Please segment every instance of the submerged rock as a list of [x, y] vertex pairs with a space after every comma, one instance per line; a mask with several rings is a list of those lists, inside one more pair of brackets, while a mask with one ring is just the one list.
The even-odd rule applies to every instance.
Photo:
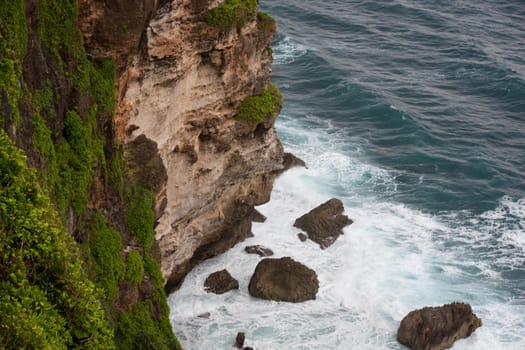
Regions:
[[319, 244], [323, 250], [333, 244], [339, 235], [343, 234], [342, 229], [346, 226], [350, 225], [353, 221], [343, 214], [344, 208], [342, 202], [338, 199], [333, 198], [310, 211], [310, 212], [295, 220], [294, 226], [299, 228], [307, 232], [308, 238]]
[[232, 277], [228, 271], [224, 269], [225, 270], [215, 272], [209, 275], [205, 281], [204, 285], [206, 292], [211, 292], [217, 294], [222, 294], [234, 289], [238, 289], [239, 285], [238, 281]]
[[244, 251], [250, 254], [256, 254], [262, 257], [272, 256], [274, 254], [272, 250], [268, 248], [258, 245], [255, 245], [251, 246], [246, 246]]
[[307, 240], [308, 238], [309, 237], [305, 234], [301, 232], [302, 233], [298, 233], [297, 235], [299, 239], [303, 242]]
[[480, 319], [473, 313], [469, 304], [461, 303], [452, 303], [437, 307], [427, 307], [413, 311], [403, 318], [397, 333], [397, 338], [400, 343], [407, 346], [413, 350], [439, 350], [448, 348], [452, 346], [456, 340], [470, 336], [482, 323]]
[[319, 282], [315, 271], [298, 262], [288, 257], [277, 259], [268, 258], [261, 260], [257, 266], [249, 284], [249, 293], [254, 297], [278, 301], [295, 302], [300, 302], [317, 298], [316, 294], [319, 288]]

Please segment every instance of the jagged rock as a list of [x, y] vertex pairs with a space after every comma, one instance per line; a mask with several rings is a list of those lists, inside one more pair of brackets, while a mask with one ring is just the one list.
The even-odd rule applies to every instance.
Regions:
[[294, 226], [299, 228], [307, 232], [308, 238], [319, 244], [323, 250], [333, 244], [339, 235], [343, 234], [342, 230], [345, 226], [350, 225], [353, 221], [343, 214], [344, 208], [342, 202], [338, 199], [333, 198], [302, 216], [295, 221]]
[[243, 332], [238, 332], [237, 337], [236, 335], [235, 347], [240, 349], [244, 347], [243, 346], [245, 341], [245, 333]]
[[285, 152], [283, 155], [283, 169], [279, 172], [281, 173], [286, 171], [294, 167], [302, 167], [307, 168], [306, 163], [301, 159], [291, 153]]
[[403, 318], [397, 333], [397, 338], [400, 343], [405, 345], [414, 350], [439, 350], [448, 348], [452, 346], [456, 340], [470, 336], [482, 323], [480, 319], [473, 313], [469, 304], [461, 303], [452, 303], [437, 307], [427, 307], [413, 311]]
[[288, 257], [277, 259], [268, 258], [261, 260], [257, 266], [249, 284], [249, 293], [254, 297], [279, 301], [298, 302], [315, 299], [319, 286], [319, 282], [315, 271], [298, 262]]
[[209, 319], [211, 315], [211, 313], [210, 312], [207, 312], [197, 315], [198, 319], [199, 318]]
[[239, 285], [238, 281], [232, 277], [228, 271], [225, 269], [220, 271], [215, 272], [209, 275], [205, 281], [204, 285], [206, 292], [211, 292], [217, 294], [222, 294], [234, 289], [238, 289]]
[[243, 350], [255, 350], [251, 347], [244, 347]]
[[297, 235], [299, 239], [303, 242], [307, 240], [308, 238], [309, 237], [305, 234], [301, 232], [302, 233], [298, 233]]
[[262, 223], [266, 221], [267, 218], [257, 210], [255, 208], [250, 215], [250, 218], [252, 222]]
[[256, 245], [252, 246], [247, 246], [245, 247], [245, 251], [249, 254], [256, 254], [262, 257], [272, 256], [274, 254], [272, 250], [268, 248], [259, 245]]

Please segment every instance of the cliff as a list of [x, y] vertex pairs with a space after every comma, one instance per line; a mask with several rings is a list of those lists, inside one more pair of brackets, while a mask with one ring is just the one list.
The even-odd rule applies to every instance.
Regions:
[[[199, 262], [224, 251], [250, 234], [252, 206], [268, 201], [275, 173], [282, 167], [282, 150], [272, 125], [283, 101], [279, 91], [270, 84], [271, 44], [276, 24], [266, 15], [257, 13], [257, 0], [206, 1], [202, 0], [109, 0], [14, 0], [0, 7], [0, 76], [1, 174], [11, 174], [15, 163], [19, 171], [2, 178], [1, 187], [2, 268], [0, 327], [7, 347], [49, 347], [166, 349], [179, 347], [169, 324], [164, 288], [170, 291], [178, 287], [189, 270]], [[45, 269], [44, 256], [48, 248], [67, 258], [52, 261], [52, 273]], [[28, 184], [43, 197], [8, 197]], [[31, 226], [44, 227], [38, 236], [18, 218], [26, 216], [33, 220]], [[11, 180], [31, 171], [36, 168], [36, 177], [19, 184]], [[40, 299], [22, 298], [29, 289], [37, 290]], [[48, 305], [35, 314], [34, 304]], [[89, 303], [89, 309], [70, 307]], [[41, 245], [30, 238], [39, 237]]]

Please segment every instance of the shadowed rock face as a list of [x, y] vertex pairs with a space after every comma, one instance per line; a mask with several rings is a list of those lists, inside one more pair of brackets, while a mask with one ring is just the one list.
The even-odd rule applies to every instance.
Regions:
[[315, 271], [298, 262], [288, 257], [277, 259], [265, 259], [259, 262], [251, 279], [249, 285], [249, 293], [254, 297], [279, 301], [294, 302], [300, 302], [308, 300], [315, 299], [319, 287], [319, 283]]
[[414, 350], [439, 350], [448, 348], [452, 346], [456, 340], [468, 337], [482, 324], [481, 320], [473, 313], [469, 304], [459, 303], [454, 303], [436, 307], [428, 307], [410, 312], [401, 322], [397, 335], [398, 341], [403, 344]]
[[238, 281], [232, 277], [228, 271], [224, 269], [225, 270], [215, 272], [209, 275], [204, 284], [205, 289], [207, 292], [211, 292], [217, 294], [222, 294], [234, 289], [238, 289], [239, 285]]
[[319, 244], [323, 250], [333, 244], [339, 235], [343, 234], [342, 230], [345, 226], [350, 225], [353, 221], [343, 214], [344, 208], [342, 202], [338, 199], [333, 198], [302, 216], [295, 221], [294, 226], [306, 231], [308, 238]]

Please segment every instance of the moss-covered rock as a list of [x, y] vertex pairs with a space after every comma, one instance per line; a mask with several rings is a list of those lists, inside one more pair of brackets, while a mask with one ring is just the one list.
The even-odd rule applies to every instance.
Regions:
[[246, 23], [249, 19], [254, 17], [257, 13], [257, 0], [227, 0], [209, 11], [206, 20], [208, 24], [217, 27], [223, 31], [228, 31], [234, 28], [240, 30]]
[[273, 116], [282, 108], [283, 100], [282, 95], [276, 85], [270, 84], [268, 88], [262, 91], [262, 93], [254, 96], [249, 96], [244, 99], [241, 104], [236, 118], [239, 120], [243, 120], [254, 125], [261, 123], [266, 119]]

